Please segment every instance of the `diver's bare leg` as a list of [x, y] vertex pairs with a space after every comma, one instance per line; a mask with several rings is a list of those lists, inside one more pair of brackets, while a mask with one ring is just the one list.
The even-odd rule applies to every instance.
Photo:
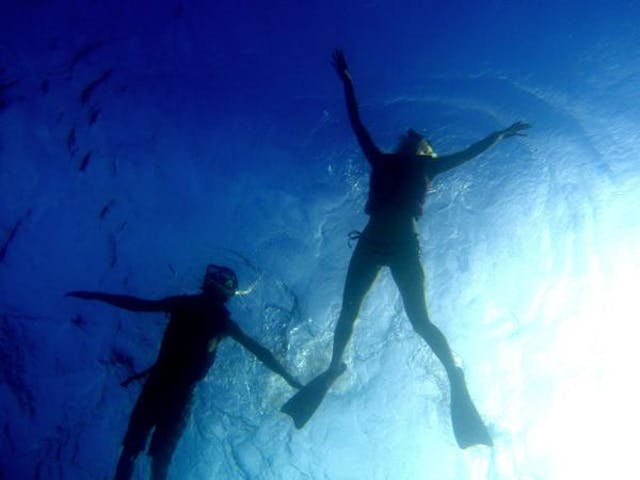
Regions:
[[424, 289], [424, 273], [416, 250], [415, 258], [409, 257], [402, 262], [398, 262], [391, 266], [392, 276], [400, 291], [407, 316], [411, 322], [414, 329], [427, 343], [444, 367], [450, 380], [459, 376], [448, 342], [442, 332], [430, 321], [427, 311]]
[[454, 435], [460, 448], [465, 448], [478, 444], [490, 446], [493, 444], [490, 435], [469, 395], [462, 370], [456, 366], [448, 342], [442, 333], [429, 319], [427, 311], [424, 290], [424, 274], [419, 257], [419, 248], [417, 242], [410, 249], [406, 250], [395, 260], [391, 266], [392, 275], [401, 293], [406, 312], [416, 332], [425, 340], [446, 370], [450, 386], [451, 418]]
[[333, 349], [330, 370], [334, 370], [339, 368], [344, 351], [352, 334], [354, 324], [365, 296], [371, 287], [380, 269], [369, 253], [367, 247], [363, 243], [367, 240], [360, 238], [350, 261], [344, 289], [341, 311], [334, 333]]
[[403, 252], [407, 254], [392, 266], [392, 274], [400, 290], [407, 314], [416, 332], [425, 340], [444, 366], [449, 380], [451, 396], [451, 421], [456, 440], [460, 448], [466, 448], [475, 445], [493, 446], [492, 439], [469, 394], [462, 370], [456, 366], [449, 346], [443, 334], [428, 318], [424, 293], [424, 273], [420, 264], [417, 247], [415, 252]]
[[191, 407], [191, 398], [193, 385], [186, 388], [182, 387], [169, 391], [163, 393], [167, 396], [164, 410], [157, 423], [148, 451], [151, 458], [151, 480], [166, 480], [168, 472], [174, 452], [185, 428]]

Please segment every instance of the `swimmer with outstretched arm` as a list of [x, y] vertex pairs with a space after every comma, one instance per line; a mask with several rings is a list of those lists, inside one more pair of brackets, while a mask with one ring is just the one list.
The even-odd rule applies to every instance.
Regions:
[[343, 294], [342, 306], [334, 334], [332, 358], [329, 367], [303, 388], [282, 407], [282, 411], [292, 417], [297, 428], [302, 428], [316, 410], [333, 382], [346, 368], [342, 358], [362, 303], [382, 267], [389, 267], [394, 281], [399, 288], [406, 313], [416, 333], [422, 337], [443, 365], [449, 380], [451, 395], [451, 415], [454, 432], [458, 445], [463, 448], [479, 444], [492, 446], [492, 440], [468, 393], [463, 372], [456, 364], [447, 341], [442, 332], [433, 324], [428, 316], [424, 288], [424, 273], [420, 260], [420, 250], [416, 222], [422, 216], [429, 181], [439, 174], [456, 167], [479, 155], [503, 139], [524, 135], [522, 131], [530, 127], [527, 123], [517, 122], [505, 129], [497, 131], [459, 152], [448, 155], [436, 155], [432, 146], [422, 135], [411, 129], [403, 136], [395, 152], [386, 154], [377, 147], [360, 118], [352, 78], [343, 52], [337, 49], [333, 55], [333, 66], [344, 87], [348, 116], [357, 140], [371, 168], [369, 195], [365, 210], [370, 218], [363, 231], [355, 234], [358, 241], [350, 261]]
[[302, 385], [282, 366], [269, 350], [244, 333], [232, 319], [225, 305], [229, 299], [238, 293], [238, 281], [235, 273], [228, 267], [211, 264], [207, 267], [200, 294], [173, 296], [158, 300], [147, 300], [131, 296], [89, 291], [69, 291], [66, 296], [99, 301], [134, 312], [164, 312], [169, 314], [169, 321], [164, 333], [158, 357], [152, 367], [127, 379], [123, 385], [141, 377], [147, 377], [144, 386], [131, 415], [115, 475], [115, 480], [128, 480], [132, 477], [135, 459], [144, 450], [152, 428], [153, 432], [148, 452], [151, 457], [151, 476], [153, 480], [165, 480], [173, 453], [187, 420], [194, 388], [203, 379], [214, 362], [218, 343], [226, 337], [232, 338], [257, 357], [259, 361], [282, 378], [295, 389]]

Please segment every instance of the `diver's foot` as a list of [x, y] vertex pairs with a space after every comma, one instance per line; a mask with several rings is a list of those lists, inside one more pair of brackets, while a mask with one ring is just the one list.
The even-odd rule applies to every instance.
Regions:
[[324, 397], [337, 377], [341, 375], [346, 369], [346, 365], [343, 362], [335, 366], [331, 366], [301, 389], [281, 407], [281, 412], [290, 416], [293, 420], [296, 428], [301, 429], [308, 421], [318, 408]]
[[461, 369], [456, 367], [455, 372], [450, 378], [451, 404], [451, 419], [455, 437], [459, 447], [463, 449], [475, 445], [479, 445], [494, 446], [488, 431], [469, 395], [463, 373]]

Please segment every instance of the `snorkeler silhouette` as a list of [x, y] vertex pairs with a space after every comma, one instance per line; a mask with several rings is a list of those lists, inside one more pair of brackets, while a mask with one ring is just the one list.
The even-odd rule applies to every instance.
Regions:
[[360, 118], [352, 79], [343, 51], [335, 50], [332, 64], [344, 86], [348, 115], [359, 144], [371, 167], [370, 187], [366, 211], [370, 218], [363, 232], [351, 232], [358, 241], [350, 262], [343, 294], [342, 309], [335, 328], [332, 357], [329, 368], [309, 383], [285, 404], [281, 410], [292, 417], [297, 428], [301, 428], [314, 413], [333, 382], [347, 368], [341, 360], [361, 305], [382, 266], [388, 266], [401, 294], [406, 313], [414, 329], [428, 344], [445, 368], [449, 380], [451, 396], [451, 416], [456, 441], [461, 448], [479, 444], [492, 446], [492, 440], [469, 395], [462, 370], [455, 363], [447, 341], [442, 333], [428, 318], [424, 289], [424, 273], [420, 261], [420, 250], [415, 221], [422, 215], [429, 179], [474, 158], [502, 139], [522, 134], [530, 125], [518, 122], [503, 130], [495, 132], [464, 150], [450, 155], [437, 156], [429, 142], [414, 130], [409, 130], [402, 139], [395, 153], [382, 153], [374, 143]]
[[123, 447], [116, 471], [115, 480], [131, 479], [135, 460], [139, 453], [144, 450], [149, 433], [155, 427], [148, 454], [152, 457], [152, 480], [161, 480], [166, 478], [172, 455], [187, 419], [194, 387], [205, 375], [214, 362], [217, 345], [223, 337], [231, 337], [252, 353], [267, 367], [279, 375], [294, 388], [302, 387], [283, 367], [269, 351], [244, 333], [231, 319], [225, 304], [237, 292], [238, 282], [234, 271], [224, 266], [208, 265], [202, 285], [202, 292], [194, 295], [171, 296], [160, 300], [146, 300], [130, 296], [86, 291], [69, 291], [66, 296], [101, 301], [123, 309], [139, 312], [167, 312], [170, 316], [156, 361], [149, 370], [147, 379], [131, 415], [127, 431], [122, 443]]

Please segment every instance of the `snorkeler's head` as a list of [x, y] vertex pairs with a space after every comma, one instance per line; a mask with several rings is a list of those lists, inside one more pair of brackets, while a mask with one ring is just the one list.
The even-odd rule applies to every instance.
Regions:
[[234, 271], [228, 267], [211, 264], [207, 266], [207, 267], [202, 286], [202, 290], [205, 292], [221, 295], [228, 298], [236, 294], [238, 287], [238, 280]]
[[430, 143], [426, 138], [413, 129], [409, 129], [406, 134], [402, 135], [400, 138], [396, 152], [401, 154], [422, 156], [433, 157], [437, 156]]

